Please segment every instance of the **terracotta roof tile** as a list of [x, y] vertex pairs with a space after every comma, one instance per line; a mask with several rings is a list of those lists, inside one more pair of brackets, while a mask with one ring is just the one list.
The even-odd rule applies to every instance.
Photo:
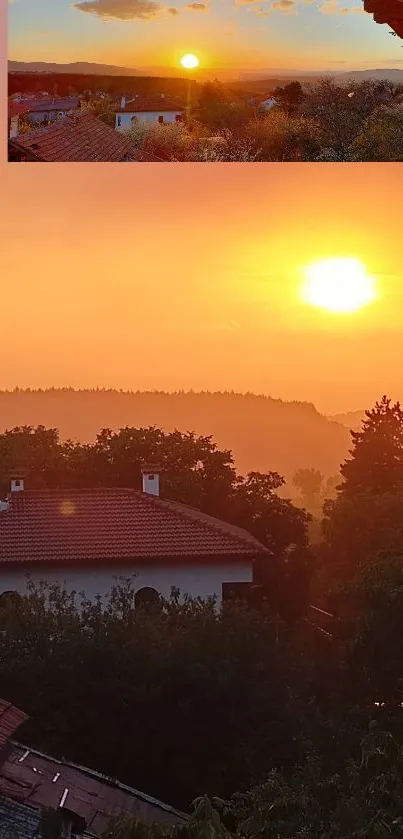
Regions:
[[147, 561], [169, 559], [213, 559], [219, 557], [250, 558], [270, 552], [246, 531], [218, 520], [186, 506], [131, 489], [99, 489], [26, 491], [11, 493], [9, 509], [0, 513], [0, 562], [5, 564], [25, 562], [49, 563], [107, 561]]
[[122, 113], [153, 112], [176, 111], [181, 112], [185, 110], [184, 108], [175, 101], [164, 96], [159, 95], [151, 97], [135, 97], [132, 101], [127, 101], [123, 109], [120, 102], [115, 105], [115, 109], [117, 113]]
[[83, 114], [76, 113], [59, 120], [48, 127], [29, 131], [9, 141], [13, 148], [33, 154], [38, 160], [45, 162], [119, 162], [133, 159], [128, 141], [124, 136], [107, 125], [95, 116], [87, 113]]

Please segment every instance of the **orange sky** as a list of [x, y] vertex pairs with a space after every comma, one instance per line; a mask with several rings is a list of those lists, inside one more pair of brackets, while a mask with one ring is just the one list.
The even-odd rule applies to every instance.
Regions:
[[[327, 412], [367, 406], [385, 391], [399, 398], [403, 333], [403, 273], [401, 255], [401, 166], [324, 164], [238, 165], [79, 164], [5, 165], [1, 174], [0, 213], [2, 272], [0, 349], [1, 353], [0, 388], [70, 385], [80, 387], [232, 389], [267, 393], [286, 399], [308, 399]], [[377, 279], [382, 298], [356, 315], [336, 316], [303, 306], [299, 297], [303, 266], [319, 257], [358, 256]]]
[[363, 67], [400, 67], [401, 53], [398, 39], [391, 39], [388, 26], [377, 26], [370, 15], [364, 14], [362, 0], [208, 0], [197, 4], [183, 0], [107, 0], [8, 0], [9, 58], [22, 61], [56, 61], [60, 62], [89, 61], [134, 67], [177, 68], [181, 54], [189, 51], [199, 53], [202, 68], [209, 70], [239, 70], [263, 68], [348, 70]]

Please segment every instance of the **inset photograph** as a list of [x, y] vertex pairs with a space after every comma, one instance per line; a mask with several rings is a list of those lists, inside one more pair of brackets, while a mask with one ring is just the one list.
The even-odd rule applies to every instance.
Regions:
[[395, 162], [403, 162], [403, 0], [205, 0], [198, 2], [174, 1], [176, 5], [167, 5], [161, 0], [70, 0], [8, 0], [8, 158], [10, 162]]

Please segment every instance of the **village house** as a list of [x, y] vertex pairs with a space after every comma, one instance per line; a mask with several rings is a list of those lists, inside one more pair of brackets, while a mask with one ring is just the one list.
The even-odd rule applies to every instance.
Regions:
[[8, 160], [14, 162], [127, 162], [135, 159], [127, 139], [92, 114], [79, 112], [68, 115], [49, 126], [32, 130], [19, 135], [10, 137], [8, 145]]
[[79, 99], [71, 97], [63, 98], [45, 97], [40, 99], [28, 100], [22, 103], [27, 106], [27, 121], [32, 124], [41, 123], [47, 124], [78, 110], [80, 107]]
[[8, 139], [13, 138], [18, 136], [20, 132], [20, 119], [26, 116], [30, 106], [25, 102], [9, 101], [8, 106]]
[[159, 473], [144, 466], [142, 474], [143, 489], [103, 488], [68, 490], [31, 490], [25, 487], [23, 478], [13, 478], [8, 498], [0, 504], [0, 595], [24, 594], [27, 590], [27, 574], [36, 583], [45, 580], [50, 584], [59, 584], [68, 591], [84, 592], [89, 599], [107, 595], [117, 578], [130, 578], [137, 603], [169, 597], [173, 587], [188, 595], [205, 599], [214, 596], [220, 601], [234, 585], [252, 584], [254, 563], [270, 557], [270, 551], [246, 531], [182, 504], [161, 498], [159, 494]]
[[123, 96], [119, 105], [115, 105], [115, 128], [120, 131], [129, 129], [135, 121], [140, 120], [152, 123], [166, 124], [183, 121], [186, 110], [163, 94], [162, 95], [143, 98], [136, 95], [133, 99], [128, 100]]
[[260, 106], [263, 110], [268, 111], [269, 111], [273, 108], [279, 104], [277, 99], [271, 96], [268, 96], [270, 97], [264, 99], [260, 102]]
[[59, 815], [62, 836], [98, 839], [105, 833], [111, 817], [119, 815], [147, 824], [173, 825], [186, 822], [187, 815], [146, 794], [115, 780], [107, 778], [98, 772], [65, 760], [59, 760], [11, 739], [15, 732], [29, 717], [6, 700], [0, 699], [0, 832], [4, 835], [17, 835], [19, 839], [37, 839], [42, 810], [52, 809]]

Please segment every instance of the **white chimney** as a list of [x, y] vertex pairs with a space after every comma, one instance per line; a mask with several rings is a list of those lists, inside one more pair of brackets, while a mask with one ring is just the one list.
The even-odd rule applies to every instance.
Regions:
[[121, 101], [121, 109], [123, 110], [125, 109], [126, 101], [126, 97], [124, 96], [122, 96]]
[[142, 489], [144, 493], [149, 494], [155, 496], [159, 496], [159, 490], [160, 468], [157, 466], [148, 465], [144, 465], [141, 469], [142, 477]]
[[23, 491], [24, 489], [24, 479], [21, 477], [15, 477], [11, 478], [11, 492], [16, 492]]

